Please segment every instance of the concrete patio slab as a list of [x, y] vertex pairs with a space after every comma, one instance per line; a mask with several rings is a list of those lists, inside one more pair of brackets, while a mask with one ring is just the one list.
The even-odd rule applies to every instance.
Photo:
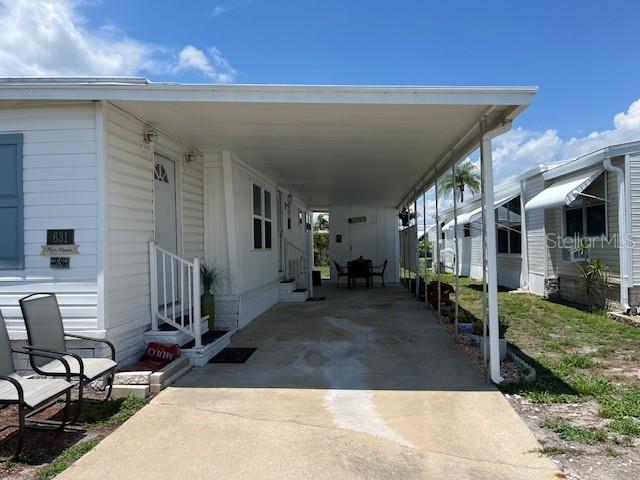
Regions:
[[277, 305], [232, 338], [232, 345], [259, 348], [244, 365], [212, 364], [190, 371], [59, 477], [65, 479], [175, 478], [266, 479], [560, 479], [556, 464], [536, 452], [540, 445], [513, 409], [426, 310], [399, 287], [355, 291], [324, 289], [327, 301]]

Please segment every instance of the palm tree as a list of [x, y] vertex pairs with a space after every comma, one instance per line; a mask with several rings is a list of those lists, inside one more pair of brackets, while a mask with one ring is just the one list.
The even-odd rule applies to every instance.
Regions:
[[438, 189], [445, 195], [454, 191], [459, 194], [460, 203], [464, 201], [464, 194], [465, 188], [475, 195], [480, 189], [480, 176], [476, 167], [471, 161], [467, 160], [455, 167], [455, 184], [451, 174], [447, 175], [441, 179], [438, 185]]
[[315, 224], [315, 229], [316, 231], [327, 230], [329, 229], [329, 222], [325, 214], [320, 214], [317, 218]]

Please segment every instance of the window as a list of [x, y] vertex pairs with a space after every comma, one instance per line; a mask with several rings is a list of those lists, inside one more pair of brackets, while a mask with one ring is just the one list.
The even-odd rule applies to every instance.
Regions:
[[564, 247], [566, 248], [562, 248], [562, 255], [563, 261], [567, 262], [571, 262], [573, 263], [577, 262], [590, 261], [590, 249], [578, 250], [573, 250], [575, 249]]
[[565, 237], [595, 237], [606, 236], [606, 205], [605, 201], [606, 193], [606, 177], [604, 172], [586, 188], [580, 196], [570, 205], [566, 207], [564, 212], [565, 228]]
[[518, 196], [497, 208], [495, 212], [496, 218], [497, 240], [497, 251], [501, 254], [514, 254], [519, 255], [521, 252], [521, 219], [520, 196]]
[[272, 249], [272, 209], [271, 192], [257, 185], [253, 184], [252, 195], [253, 219], [253, 249]]
[[22, 156], [23, 134], [5, 134], [0, 136], [0, 199], [0, 227], [2, 231], [0, 238], [0, 269], [24, 269], [24, 238], [23, 215], [23, 179]]
[[298, 209], [298, 226], [301, 227], [302, 227], [303, 223], [303, 214], [301, 209]]
[[309, 212], [308, 211], [305, 215], [305, 231], [307, 232], [311, 231], [312, 227], [312, 214]]
[[470, 237], [471, 235], [471, 227], [470, 223], [466, 223], [463, 227], [464, 237]]
[[168, 175], [165, 168], [162, 164], [158, 163], [156, 163], [154, 169], [154, 179], [157, 181], [163, 182], [168, 184], [169, 180]]

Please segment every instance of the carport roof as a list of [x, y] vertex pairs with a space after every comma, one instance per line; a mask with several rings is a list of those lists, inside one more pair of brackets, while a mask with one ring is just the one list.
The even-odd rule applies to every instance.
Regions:
[[536, 87], [451, 87], [393, 86], [231, 85], [187, 85], [171, 83], [155, 83], [139, 78], [0, 78], [0, 100], [5, 106], [26, 101], [107, 100], [158, 128], [168, 132], [203, 152], [231, 149], [244, 162], [268, 174], [281, 185], [294, 191], [311, 207], [320, 208], [341, 204], [397, 207], [434, 182], [436, 168], [440, 173], [478, 147], [481, 133], [480, 121], [484, 118], [486, 130], [508, 125], [527, 106], [536, 92]]

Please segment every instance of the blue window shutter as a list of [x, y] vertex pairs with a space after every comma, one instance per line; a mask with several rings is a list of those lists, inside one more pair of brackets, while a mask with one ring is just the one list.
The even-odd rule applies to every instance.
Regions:
[[0, 139], [0, 269], [24, 269], [24, 238], [23, 215], [23, 173], [22, 160], [23, 134], [1, 134]]

